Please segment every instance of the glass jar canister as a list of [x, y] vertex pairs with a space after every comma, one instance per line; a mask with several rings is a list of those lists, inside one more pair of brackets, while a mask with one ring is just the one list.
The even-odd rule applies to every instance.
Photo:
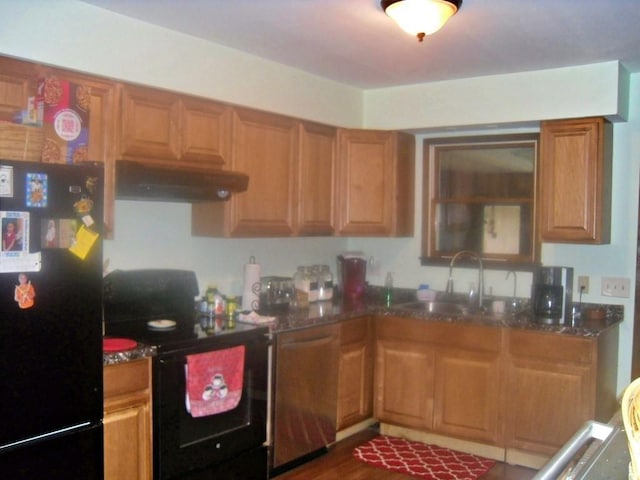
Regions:
[[298, 266], [293, 278], [294, 278], [294, 286], [296, 293], [295, 297], [296, 299], [296, 306], [301, 307], [307, 307], [309, 302], [310, 281], [304, 266]]
[[315, 302], [319, 300], [319, 271], [316, 265], [315, 266], [307, 267], [306, 271], [309, 278], [309, 302]]
[[318, 265], [318, 301], [325, 301], [333, 299], [333, 276], [330, 270], [328, 265]]

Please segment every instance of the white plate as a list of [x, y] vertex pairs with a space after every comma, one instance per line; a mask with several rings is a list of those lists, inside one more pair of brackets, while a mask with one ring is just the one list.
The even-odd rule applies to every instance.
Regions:
[[150, 329], [159, 330], [165, 330], [175, 328], [176, 324], [176, 322], [172, 320], [155, 320], [147, 322], [147, 324]]

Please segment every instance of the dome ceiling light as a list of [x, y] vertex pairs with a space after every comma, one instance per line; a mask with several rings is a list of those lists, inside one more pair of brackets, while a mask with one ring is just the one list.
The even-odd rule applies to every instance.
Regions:
[[421, 43], [425, 36], [432, 34], [439, 30], [458, 10], [462, 4], [462, 0], [381, 0], [381, 6], [386, 14], [390, 17], [406, 32], [417, 37]]

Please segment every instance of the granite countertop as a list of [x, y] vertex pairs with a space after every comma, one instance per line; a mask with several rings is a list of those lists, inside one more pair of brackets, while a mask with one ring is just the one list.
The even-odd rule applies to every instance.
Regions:
[[268, 314], [276, 318], [270, 325], [270, 331], [274, 334], [336, 322], [366, 315], [387, 316], [401, 316], [442, 322], [481, 325], [487, 326], [530, 330], [576, 336], [593, 337], [623, 321], [623, 306], [586, 304], [579, 305], [584, 312], [589, 308], [603, 308], [606, 312], [605, 318], [598, 320], [584, 320], [577, 314], [571, 325], [550, 325], [536, 321], [530, 309], [525, 307], [517, 315], [507, 314], [496, 315], [490, 314], [479, 315], [475, 314], [467, 315], [436, 314], [414, 309], [403, 308], [402, 304], [416, 302], [415, 290], [394, 289], [394, 302], [390, 308], [385, 305], [381, 291], [377, 286], [368, 290], [362, 302], [356, 303], [344, 302], [338, 298], [332, 301], [313, 303], [307, 308], [290, 308], [288, 311]]
[[103, 366], [119, 364], [156, 355], [156, 348], [153, 346], [149, 346], [138, 343], [136, 347], [132, 349], [115, 352], [103, 352]]
[[[385, 316], [402, 316], [440, 322], [480, 325], [491, 327], [522, 329], [585, 337], [593, 337], [623, 321], [623, 306], [582, 304], [582, 309], [598, 307], [606, 310], [606, 318], [599, 320], [582, 320], [579, 315], [571, 325], [550, 325], [536, 322], [530, 310], [525, 308], [516, 315], [507, 314], [497, 315], [488, 314], [482, 315], [451, 315], [430, 313], [419, 310], [403, 308], [403, 304], [416, 302], [415, 289], [394, 289], [394, 301], [391, 307], [386, 307], [381, 287], [369, 287], [362, 301], [357, 303], [345, 302], [336, 297], [331, 301], [313, 303], [304, 308], [291, 308], [285, 311], [266, 314], [275, 317], [268, 325], [271, 333], [276, 335], [284, 332], [332, 323], [368, 315]], [[116, 364], [155, 355], [156, 347], [139, 344], [135, 349], [103, 354], [103, 365]]]

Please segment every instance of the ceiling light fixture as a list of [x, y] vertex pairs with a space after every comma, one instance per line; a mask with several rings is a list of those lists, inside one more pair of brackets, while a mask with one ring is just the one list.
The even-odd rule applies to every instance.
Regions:
[[463, 0], [381, 0], [381, 6], [386, 14], [390, 17], [406, 32], [417, 37], [421, 43], [425, 36], [432, 34], [439, 30], [458, 10]]

